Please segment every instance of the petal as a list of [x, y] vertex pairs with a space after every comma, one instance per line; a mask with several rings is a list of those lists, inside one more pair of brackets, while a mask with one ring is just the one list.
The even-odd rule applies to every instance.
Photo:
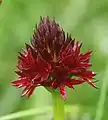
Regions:
[[67, 79], [65, 83], [65, 85], [69, 87], [70, 88], [74, 88], [72, 83], [71, 79]]
[[64, 65], [70, 67], [68, 68], [73, 68], [75, 65], [75, 60], [73, 55], [69, 55], [67, 56], [63, 59], [63, 63]]
[[88, 83], [89, 84], [93, 87], [96, 88], [98, 87], [90, 80], [87, 80], [86, 78], [86, 80]]
[[93, 51], [88, 51], [88, 52], [84, 54], [80, 54], [79, 59], [80, 57], [80, 61], [86, 61], [90, 56], [92, 52]]
[[82, 44], [78, 41], [74, 44], [73, 50], [74, 49], [75, 52], [75, 56], [79, 54], [80, 53], [80, 49]]
[[87, 68], [92, 66], [92, 64], [91, 63], [87, 63], [83, 62], [84, 63], [80, 63], [78, 66], [78, 67]]
[[42, 81], [40, 85], [41, 85], [45, 87], [51, 87], [52, 83], [52, 81], [50, 80], [46, 81]]
[[20, 53], [20, 55], [18, 57], [18, 63], [17, 68], [22, 71], [23, 70], [27, 70], [34, 66], [35, 60], [33, 57], [32, 52], [30, 48], [29, 47], [25, 54], [24, 53]]
[[86, 81], [80, 80], [72, 79], [72, 84], [75, 85], [81, 84], [85, 82]]
[[44, 59], [49, 63], [53, 60], [53, 56], [49, 53], [48, 52], [45, 48], [42, 52], [41, 50], [40, 52], [43, 58]]
[[39, 70], [39, 74], [42, 76], [43, 80], [47, 79], [49, 75], [51, 69], [51, 65], [46, 62], [46, 61], [39, 57], [38, 57], [37, 70], [38, 72]]
[[19, 88], [25, 86], [26, 86], [30, 84], [26, 78], [21, 78], [21, 79], [11, 82], [12, 86], [15, 86]]
[[26, 94], [28, 98], [32, 95], [33, 92], [36, 87], [36, 85], [30, 85], [32, 86], [28, 85], [30, 86], [26, 86], [22, 93], [21, 97], [25, 96]]
[[81, 76], [83, 78], [93, 79], [93, 77], [97, 74], [95, 72], [89, 71], [85, 71], [79, 74], [79, 76]]
[[27, 94], [28, 99], [33, 93], [36, 87], [37, 86], [32, 86], [29, 91], [28, 96]]
[[52, 81], [51, 87], [52, 86], [55, 90], [58, 86], [58, 84], [56, 80], [57, 79], [53, 80]]
[[25, 96], [28, 92], [29, 94], [29, 92], [31, 88], [31, 86], [26, 86], [22, 93], [21, 97]]
[[32, 49], [30, 45], [26, 43], [25, 44], [27, 51], [29, 50], [27, 49]]
[[15, 71], [16, 74], [20, 77], [25, 77], [25, 74], [21, 71]]
[[25, 54], [22, 52], [23, 53], [19, 52], [19, 57], [24, 58], [25, 58]]
[[65, 85], [66, 83], [66, 86], [70, 87], [68, 88], [73, 88], [73, 85], [76, 85], [81, 84], [85, 82], [84, 80], [80, 80], [72, 79], [67, 79]]
[[32, 66], [33, 64], [34, 66], [35, 61], [33, 57], [32, 52], [30, 48], [28, 48], [28, 52], [27, 56], [28, 60], [28, 64]]
[[60, 93], [62, 98], [64, 99], [62, 100], [66, 100], [66, 91], [65, 86], [61, 85], [59, 88]]

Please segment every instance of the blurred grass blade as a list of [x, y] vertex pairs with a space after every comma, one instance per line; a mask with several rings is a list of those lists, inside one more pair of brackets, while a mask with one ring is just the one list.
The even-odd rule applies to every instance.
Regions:
[[100, 93], [99, 100], [97, 104], [97, 107], [95, 120], [102, 120], [103, 115], [104, 111], [104, 105], [107, 94], [108, 80], [108, 65], [107, 65], [104, 77], [102, 81], [102, 84]]
[[[16, 118], [20, 118], [30, 116], [34, 116], [45, 115], [46, 114], [52, 116], [52, 106], [47, 106], [49, 107], [36, 108], [28, 110], [18, 112], [3, 116], [0, 117], [0, 120], [15, 120]], [[75, 105], [75, 106], [66, 105], [68, 106], [65, 106], [65, 113], [70, 113], [74, 115], [79, 112], [80, 109], [79, 106]]]
[[48, 114], [50, 111], [50, 114], [52, 110], [51, 107], [47, 107], [45, 108], [36, 108], [28, 110], [18, 112], [14, 113], [4, 116], [0, 117], [0, 120], [13, 120], [11, 119], [15, 120], [16, 118], [20, 118], [30, 116], [34, 116], [35, 114], [35, 116], [39, 115]]

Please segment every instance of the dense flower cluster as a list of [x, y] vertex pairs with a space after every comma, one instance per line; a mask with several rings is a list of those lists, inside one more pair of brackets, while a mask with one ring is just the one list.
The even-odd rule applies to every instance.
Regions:
[[80, 53], [80, 49], [82, 45], [79, 41], [77, 41], [74, 39], [72, 39], [71, 35], [65, 35], [64, 31], [63, 30], [55, 21], [56, 20], [51, 20], [47, 17], [43, 18], [41, 18], [41, 23], [37, 26], [35, 31], [31, 40], [31, 46], [27, 44], [26, 45], [26, 49], [19, 54], [18, 58], [18, 62], [17, 66], [18, 70], [16, 72], [19, 77], [18, 80], [12, 82], [12, 85], [18, 87], [18, 88], [23, 87], [25, 87], [22, 93], [22, 97], [23, 96], [27, 95], [29, 97], [31, 96], [34, 90], [37, 86], [42, 86], [50, 88], [54, 90], [58, 90], [60, 93], [63, 99], [66, 99], [66, 92], [65, 87], [68, 86], [69, 88], [73, 88], [75, 84], [76, 85], [81, 84], [85, 82], [89, 84], [94, 87], [96, 87], [94, 84], [93, 80], [94, 80], [95, 73], [88, 69], [91, 67], [91, 63], [89, 62], [92, 51], [89, 51], [85, 53]]

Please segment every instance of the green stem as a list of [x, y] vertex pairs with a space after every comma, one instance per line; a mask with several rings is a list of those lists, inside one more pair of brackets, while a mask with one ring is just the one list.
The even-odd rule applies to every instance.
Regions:
[[54, 116], [54, 120], [64, 120], [65, 119], [64, 106], [64, 100], [63, 100], [58, 92], [54, 92], [52, 93], [54, 105], [53, 108]]

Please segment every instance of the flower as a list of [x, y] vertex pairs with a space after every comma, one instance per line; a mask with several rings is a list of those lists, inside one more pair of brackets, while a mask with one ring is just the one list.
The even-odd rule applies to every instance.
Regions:
[[18, 69], [16, 72], [18, 76], [18, 80], [12, 82], [12, 85], [18, 87], [18, 88], [23, 87], [25, 87], [22, 93], [22, 97], [23, 96], [27, 95], [29, 97], [31, 96], [34, 90], [37, 86], [43, 86], [47, 88], [49, 88], [53, 90], [58, 90], [65, 101], [66, 97], [66, 85], [70, 88], [74, 88], [75, 85], [81, 84], [86, 82], [87, 83], [96, 88], [94, 84], [94, 77], [96, 74], [90, 70], [89, 69], [92, 65], [90, 62], [90, 57], [92, 53], [92, 51], [88, 51], [85, 53], [81, 53], [80, 49], [81, 49], [82, 44], [74, 39], [72, 39], [71, 35], [65, 35], [65, 33], [61, 27], [54, 21], [56, 20], [50, 20], [49, 17], [44, 17], [46, 18], [41, 18], [41, 21], [34, 31], [34, 32], [33, 36], [31, 40], [31, 46], [27, 44], [26, 45], [26, 49], [19, 53], [18, 59], [18, 63], [17, 67]]

